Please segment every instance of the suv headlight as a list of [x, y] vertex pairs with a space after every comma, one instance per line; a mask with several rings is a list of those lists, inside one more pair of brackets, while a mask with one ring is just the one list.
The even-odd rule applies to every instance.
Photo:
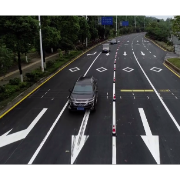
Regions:
[[94, 98], [92, 98], [88, 100], [88, 103], [92, 103], [94, 100]]
[[70, 101], [74, 102], [76, 99], [70, 97]]

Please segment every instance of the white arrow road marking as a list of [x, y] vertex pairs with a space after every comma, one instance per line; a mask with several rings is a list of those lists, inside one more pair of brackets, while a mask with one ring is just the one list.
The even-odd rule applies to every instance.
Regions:
[[153, 136], [150, 129], [149, 125], [144, 112], [143, 108], [138, 108], [144, 128], [146, 135], [144, 136], [143, 134], [141, 137], [151, 153], [158, 165], [159, 163], [160, 165], [160, 159], [159, 144], [159, 136]]
[[123, 55], [126, 56], [127, 55], [125, 51]]
[[105, 54], [108, 56], [111, 54], [107, 53]]
[[145, 56], [143, 55], [145, 55], [141, 50], [141, 55]]
[[81, 150], [89, 136], [86, 136], [84, 135], [87, 123], [89, 118], [90, 112], [90, 110], [87, 110], [85, 113], [84, 117], [82, 122], [77, 136], [72, 135], [71, 151], [71, 164], [73, 164]]
[[33, 121], [28, 127], [27, 129], [23, 130], [20, 131], [12, 134], [8, 135], [9, 133], [12, 129], [7, 132], [1, 136], [0, 137], [0, 147], [2, 147], [12, 143], [16, 142], [25, 138], [26, 138], [26, 137], [36, 124], [43, 115], [46, 112], [47, 108], [43, 108], [43, 109]]
[[90, 55], [95, 55], [96, 53], [96, 52], [92, 54], [87, 54], [87, 56]]

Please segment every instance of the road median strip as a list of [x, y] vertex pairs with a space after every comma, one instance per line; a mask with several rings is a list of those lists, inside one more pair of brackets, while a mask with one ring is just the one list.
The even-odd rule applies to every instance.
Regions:
[[[165, 66], [178, 77], [180, 78], [180, 68], [177, 67], [170, 62], [169, 63], [168, 59], [165, 59], [164, 63], [162, 64]], [[180, 62], [180, 59], [179, 60]]]

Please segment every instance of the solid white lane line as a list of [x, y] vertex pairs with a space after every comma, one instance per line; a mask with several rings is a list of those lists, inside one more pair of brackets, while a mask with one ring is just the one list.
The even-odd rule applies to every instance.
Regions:
[[137, 61], [137, 57], [136, 57], [134, 52], [133, 52], [135, 59], [143, 73], [150, 84], [156, 94], [164, 107], [167, 112], [176, 126], [180, 132], [180, 127], [176, 120], [166, 105], [159, 95], [157, 91], [153, 85], [150, 80], [141, 66], [138, 60]]
[[87, 71], [85, 72], [84, 76], [86, 76], [86, 75], [94, 63], [97, 59], [101, 53], [102, 52], [100, 52], [97, 57], [96, 57], [92, 63], [89, 67]]
[[40, 151], [42, 147], [46, 141], [52, 131], [59, 120], [67, 105], [68, 105], [68, 101], [64, 106], [60, 113], [51, 127], [48, 132], [39, 146], [33, 155], [28, 163], [28, 164], [32, 164], [36, 157]]
[[112, 160], [112, 164], [116, 164], [116, 138], [114, 135], [112, 138], [112, 155], [113, 153]]
[[[52, 125], [48, 132], [39, 146], [33, 155], [28, 163], [28, 164], [32, 164], [35, 159], [43, 146], [49, 136], [53, 130], [55, 126], [59, 120], [62, 114], [66, 108], [69, 102], [70, 101], [67, 101], [60, 113]], [[101, 53], [102, 52], [100, 52], [93, 62], [91, 64], [87, 71], [85, 72], [84, 76], [86, 75], [94, 63], [97, 59]]]

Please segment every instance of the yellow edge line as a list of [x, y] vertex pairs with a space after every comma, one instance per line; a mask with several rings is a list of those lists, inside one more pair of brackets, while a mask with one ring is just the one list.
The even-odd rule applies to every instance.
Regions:
[[119, 90], [122, 92], [132, 92], [132, 90]]
[[133, 92], [144, 92], [146, 90], [133, 90]]
[[86, 53], [90, 50], [94, 48], [102, 43], [104, 42], [102, 42], [98, 44], [85, 51], [85, 52], [81, 54], [71, 61], [66, 65], [59, 70], [54, 74], [46, 80], [33, 90], [27, 95], [18, 102], [12, 107], [9, 109], [4, 113], [0, 116], [0, 119], [4, 116], [10, 111], [23, 101], [25, 99], [35, 91], [44, 84], [57, 74], [70, 64], [80, 57]]
[[164, 51], [168, 51], [166, 50], [160, 46], [152, 40], [144, 36], [144, 37], [152, 42], [157, 46], [163, 50]]
[[165, 66], [171, 71], [178, 77], [180, 78], [180, 75], [179, 75], [170, 68], [164, 63], [162, 64]]
[[154, 92], [154, 90], [145, 90], [145, 92]]
[[[155, 91], [150, 89], [148, 90], [127, 90], [123, 89], [119, 91], [124, 92], [153, 92]], [[167, 89], [162, 89], [158, 91], [162, 92], [169, 92], [169, 90]]]
[[158, 90], [161, 92], [169, 92], [169, 90]]

